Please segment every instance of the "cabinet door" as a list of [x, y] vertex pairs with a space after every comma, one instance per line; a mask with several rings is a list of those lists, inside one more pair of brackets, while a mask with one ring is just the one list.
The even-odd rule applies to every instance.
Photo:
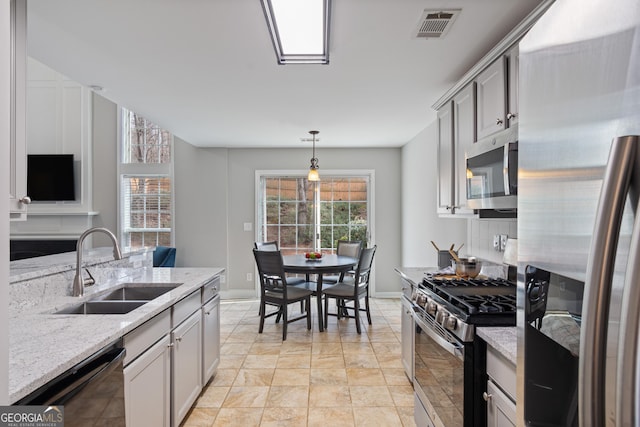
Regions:
[[167, 335], [151, 347], [133, 362], [124, 368], [125, 396], [125, 409], [126, 425], [130, 427], [163, 426], [170, 427], [170, 337]]
[[466, 151], [476, 140], [476, 108], [475, 85], [473, 82], [453, 98], [454, 120], [454, 151], [455, 159], [454, 164], [455, 186], [455, 192], [454, 205], [456, 214], [473, 214], [473, 210], [466, 207], [466, 185], [467, 181], [466, 164]]
[[219, 311], [220, 296], [218, 295], [203, 306], [202, 311], [203, 341], [203, 374], [202, 385], [206, 384], [213, 376], [216, 370], [220, 360], [220, 309]]
[[27, 196], [26, 173], [26, 59], [26, 1], [17, 1], [11, 1], [11, 24], [12, 54], [10, 59], [11, 73], [10, 118], [10, 138], [9, 143], [10, 149], [9, 206], [10, 220], [26, 220], [26, 214], [27, 206], [30, 201]]
[[487, 380], [487, 394], [486, 398], [487, 402], [487, 427], [516, 427], [516, 406], [491, 380]]
[[519, 46], [517, 45], [509, 51], [508, 56], [508, 102], [506, 120], [507, 118], [507, 125], [510, 127], [514, 125], [518, 122], [518, 102], [519, 66]]
[[172, 376], [173, 394], [172, 409], [173, 425], [177, 427], [190, 409], [202, 389], [202, 348], [201, 311], [199, 309], [172, 331], [173, 367]]
[[[403, 298], [402, 300], [401, 313], [401, 357], [405, 372], [410, 381], [413, 382], [413, 372], [414, 340], [414, 336], [415, 324], [413, 316], [413, 311], [410, 304]], [[410, 285], [403, 281], [403, 286], [410, 286]]]
[[438, 143], [438, 172], [437, 213], [442, 214], [451, 213], [454, 197], [454, 175], [453, 164], [454, 160], [453, 143], [453, 113], [452, 104], [450, 101], [437, 111]]
[[501, 57], [476, 77], [478, 106], [477, 115], [477, 138], [480, 139], [506, 128], [506, 61], [505, 57]]

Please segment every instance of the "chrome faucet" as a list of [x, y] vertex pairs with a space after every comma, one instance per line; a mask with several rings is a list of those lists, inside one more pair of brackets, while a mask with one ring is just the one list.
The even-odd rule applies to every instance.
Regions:
[[89, 272], [89, 279], [82, 279], [82, 250], [83, 242], [88, 235], [95, 232], [101, 232], [107, 234], [111, 240], [113, 245], [113, 256], [116, 261], [122, 258], [116, 237], [112, 232], [105, 228], [91, 228], [82, 233], [78, 240], [76, 249], [77, 257], [76, 273], [73, 282], [73, 296], [81, 297], [84, 293], [84, 287], [95, 283], [94, 279]]

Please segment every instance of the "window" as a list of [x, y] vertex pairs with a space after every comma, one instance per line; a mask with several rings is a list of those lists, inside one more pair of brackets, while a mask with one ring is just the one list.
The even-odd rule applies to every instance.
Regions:
[[284, 254], [307, 252], [313, 249], [314, 214], [317, 215], [315, 224], [318, 235], [317, 248], [325, 252], [334, 253], [338, 240], [361, 240], [369, 243], [371, 239], [370, 198], [370, 175], [331, 175], [323, 171], [322, 180], [315, 184], [307, 180], [305, 175], [297, 176], [259, 172], [258, 214], [258, 240], [265, 241], [277, 240]]
[[121, 117], [122, 133], [120, 172], [120, 238], [123, 247], [129, 250], [143, 247], [164, 246], [173, 246], [173, 232], [172, 152], [173, 138], [171, 133], [133, 112], [123, 108]]

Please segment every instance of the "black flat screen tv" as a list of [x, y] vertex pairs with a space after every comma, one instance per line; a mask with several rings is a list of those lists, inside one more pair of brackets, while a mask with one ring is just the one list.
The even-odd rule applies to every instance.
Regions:
[[37, 154], [37, 155], [27, 155], [27, 193], [32, 201], [75, 201], [74, 154]]

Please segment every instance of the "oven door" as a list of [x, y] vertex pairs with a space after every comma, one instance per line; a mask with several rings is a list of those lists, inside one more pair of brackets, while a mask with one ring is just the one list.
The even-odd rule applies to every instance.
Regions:
[[464, 413], [464, 408], [468, 406], [469, 397], [465, 395], [465, 346], [441, 326], [437, 324], [431, 316], [424, 312], [416, 309], [415, 314], [416, 325], [414, 355], [414, 390], [434, 424], [449, 427], [471, 426], [472, 419], [465, 420]]

